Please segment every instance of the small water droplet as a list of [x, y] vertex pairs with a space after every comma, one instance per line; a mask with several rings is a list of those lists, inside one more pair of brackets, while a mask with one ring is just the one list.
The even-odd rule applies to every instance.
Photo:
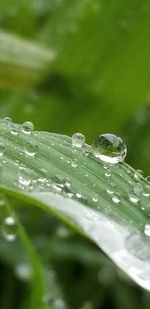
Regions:
[[113, 196], [112, 199], [113, 202], [117, 204], [121, 203], [120, 202], [120, 198], [117, 196]]
[[85, 140], [85, 136], [82, 134], [80, 133], [76, 133], [72, 135], [72, 146], [78, 148], [82, 148], [83, 144], [84, 146]]
[[26, 172], [26, 170], [20, 170], [18, 174], [18, 181], [19, 185], [22, 189], [26, 189], [30, 186], [31, 182], [30, 174], [29, 176]]
[[150, 196], [150, 185], [145, 185], [143, 191], [143, 196], [148, 197]]
[[74, 160], [71, 161], [71, 166], [75, 168], [78, 166], [76, 161]]
[[10, 131], [12, 135], [17, 136], [19, 133], [19, 126], [16, 124], [12, 124], [11, 126], [11, 130]]
[[32, 122], [28, 121], [27, 121], [23, 123], [21, 129], [22, 127], [22, 132], [25, 134], [32, 134], [30, 133], [34, 130], [34, 126]]
[[35, 157], [37, 153], [38, 149], [38, 145], [33, 142], [28, 142], [25, 146], [24, 148], [25, 152], [26, 155], [31, 157]]
[[142, 184], [138, 183], [137, 182], [134, 186], [133, 191], [135, 194], [139, 196], [139, 194], [140, 196], [143, 191], [143, 189]]
[[5, 144], [2, 142], [0, 142], [0, 158], [2, 158], [4, 153], [6, 149]]
[[93, 197], [92, 200], [94, 203], [98, 202], [98, 197]]
[[82, 198], [82, 194], [77, 192], [76, 195], [77, 198], [81, 199]]
[[107, 163], [114, 164], [124, 161], [125, 158], [127, 153], [127, 149], [125, 144], [121, 138], [116, 136], [113, 134], [103, 134], [101, 135], [100, 135], [93, 141], [92, 146], [95, 156], [96, 157], [103, 161]]
[[17, 231], [17, 225], [14, 218], [10, 216], [8, 217], [6, 217], [2, 225], [1, 232], [5, 240], [6, 238], [6, 240], [11, 242], [14, 241], [16, 239]]
[[10, 117], [5, 117], [2, 121], [9, 124], [13, 121], [12, 120]]
[[143, 176], [143, 171], [139, 169], [135, 171], [134, 173], [134, 177], [137, 181], [138, 180]]
[[139, 198], [137, 196], [133, 195], [129, 195], [129, 198], [130, 202], [134, 203], [132, 204], [137, 204], [139, 202]]
[[150, 182], [150, 176], [148, 176], [147, 175], [146, 180]]
[[150, 224], [146, 224], [144, 228], [144, 232], [146, 236], [150, 237]]
[[110, 176], [111, 178], [111, 170], [107, 169], [106, 173], [105, 171], [105, 176], [109, 178]]
[[114, 194], [114, 191], [109, 189], [107, 189], [106, 192], [111, 195]]

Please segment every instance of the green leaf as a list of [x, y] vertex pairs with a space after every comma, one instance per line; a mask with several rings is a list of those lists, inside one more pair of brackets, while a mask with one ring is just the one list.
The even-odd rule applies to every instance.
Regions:
[[71, 138], [63, 135], [26, 130], [26, 125], [16, 125], [7, 120], [1, 120], [0, 125], [1, 180], [1, 191], [20, 200], [24, 200], [44, 210], [60, 219], [80, 234], [86, 236], [99, 246], [126, 274], [146, 290], [150, 290], [149, 271], [150, 262], [149, 232], [144, 233], [145, 227], [149, 229], [149, 218], [150, 210], [149, 206], [150, 184], [137, 172], [125, 163], [121, 163], [113, 165], [107, 165], [95, 158], [91, 147], [86, 144], [81, 148], [73, 147]]

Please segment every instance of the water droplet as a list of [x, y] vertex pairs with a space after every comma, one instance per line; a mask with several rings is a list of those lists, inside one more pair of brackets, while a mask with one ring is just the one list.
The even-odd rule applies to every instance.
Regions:
[[31, 180], [30, 176], [26, 174], [26, 171], [20, 171], [18, 177], [19, 186], [23, 189], [25, 189], [26, 187], [26, 189], [30, 186], [31, 182]]
[[43, 184], [47, 182], [48, 180], [48, 172], [45, 168], [41, 168], [40, 171], [41, 174], [38, 179], [38, 182]]
[[129, 195], [129, 198], [130, 202], [134, 203], [132, 204], [137, 204], [139, 202], [139, 198], [137, 196], [133, 195]]
[[125, 158], [127, 153], [127, 149], [125, 144], [121, 138], [116, 136], [112, 134], [101, 134], [103, 135], [99, 135], [93, 142], [92, 145], [94, 152], [95, 156], [105, 162], [112, 164], [115, 164], [124, 161]]
[[126, 246], [130, 253], [134, 254], [136, 256], [142, 260], [146, 261], [147, 260], [150, 258], [150, 250], [149, 243], [146, 242], [144, 236], [143, 238], [140, 234], [136, 233], [137, 234], [132, 234], [127, 237], [126, 242]]
[[145, 185], [143, 191], [143, 196], [148, 197], [150, 196], [150, 186], [149, 185]]
[[146, 180], [150, 182], [150, 176], [148, 176], [147, 175]]
[[25, 122], [24, 122], [21, 128], [22, 128], [22, 132], [25, 134], [29, 134], [34, 130], [34, 126], [32, 122], [28, 121], [27, 121]]
[[96, 196], [92, 198], [92, 200], [94, 203], [98, 202], [98, 196], [97, 198]]
[[134, 177], [137, 181], [138, 180], [143, 176], [143, 171], [139, 169], [135, 171], [134, 173]]
[[144, 231], [145, 235], [150, 237], [150, 224], [146, 224], [144, 228]]
[[81, 199], [82, 198], [82, 194], [77, 192], [76, 195], [77, 198]]
[[85, 136], [83, 134], [79, 133], [76, 133], [72, 135], [72, 146], [76, 147], [77, 148], [82, 148], [82, 147], [85, 142]]
[[76, 161], [74, 160], [71, 161], [71, 166], [75, 168], [78, 166]]
[[107, 169], [106, 173], [105, 171], [105, 176], [107, 177], [111, 177], [111, 170]]
[[111, 195], [114, 194], [114, 191], [109, 189], [107, 189], [106, 192]]
[[12, 124], [11, 127], [11, 131], [10, 129], [11, 134], [17, 136], [19, 132], [19, 126], [16, 124]]
[[12, 122], [12, 119], [9, 117], [5, 117], [2, 121], [9, 124], [10, 123]]
[[15, 240], [16, 239], [17, 231], [17, 225], [14, 218], [10, 216], [8, 217], [6, 217], [3, 223], [2, 227], [1, 232], [3, 236], [6, 240], [11, 242]]
[[5, 144], [2, 142], [0, 142], [0, 157], [1, 159], [6, 149]]
[[138, 183], [137, 182], [134, 186], [133, 191], [135, 194], [139, 196], [139, 194], [140, 196], [143, 191], [143, 189], [142, 184]]
[[25, 152], [25, 154], [31, 157], [35, 157], [37, 153], [38, 149], [38, 145], [33, 142], [28, 142], [25, 146], [24, 148]]
[[121, 203], [120, 202], [120, 198], [117, 196], [113, 196], [112, 199], [113, 202], [117, 204]]

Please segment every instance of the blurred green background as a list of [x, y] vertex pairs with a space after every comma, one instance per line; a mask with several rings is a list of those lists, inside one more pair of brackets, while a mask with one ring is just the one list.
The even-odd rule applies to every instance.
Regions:
[[[142, 169], [145, 176], [150, 175], [150, 103], [149, 99], [150, 87], [150, 0], [29, 0], [0, 0], [0, 117], [12, 117], [13, 121], [21, 123], [27, 120], [33, 121], [37, 130], [44, 130], [71, 135], [76, 132], [83, 132], [89, 144], [98, 133], [110, 132], [121, 136], [125, 139], [128, 149], [127, 162], [137, 169]], [[124, 308], [150, 308], [150, 296], [127, 280], [103, 254], [99, 252], [95, 246], [76, 235], [54, 219], [48, 217], [39, 210], [32, 209], [26, 205], [18, 205], [18, 214], [37, 250], [42, 260], [47, 277], [47, 285], [48, 293], [43, 306], [47, 308], [62, 309], [69, 308], [73, 309]], [[0, 261], [1, 265], [0, 276], [0, 308], [4, 309], [21, 308], [29, 308], [30, 284], [32, 276], [28, 261], [18, 241], [12, 244], [7, 244], [1, 236], [0, 243]], [[17, 201], [11, 201], [12, 205], [16, 205]]]

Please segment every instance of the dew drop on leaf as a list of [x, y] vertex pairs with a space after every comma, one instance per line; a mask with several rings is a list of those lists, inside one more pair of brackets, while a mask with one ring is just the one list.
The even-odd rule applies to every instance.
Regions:
[[121, 203], [120, 202], [120, 198], [119, 197], [115, 195], [115, 196], [112, 197], [112, 201], [117, 204]]
[[85, 136], [81, 133], [76, 133], [72, 135], [72, 146], [78, 148], [82, 148], [83, 144], [84, 146], [85, 140]]
[[143, 191], [143, 189], [142, 184], [138, 183], [137, 182], [134, 186], [133, 191], [135, 194], [139, 196], [139, 194], [140, 196]]
[[146, 180], [150, 182], [150, 176], [148, 176], [147, 175]]
[[148, 197], [150, 196], [150, 185], [145, 185], [143, 192], [143, 196]]
[[138, 171], [137, 169], [134, 173], [134, 177], [137, 181], [138, 180], [143, 176], [143, 171], [138, 169]]
[[129, 195], [129, 201], [133, 203], [133, 204], [137, 204], [139, 202], [139, 198], [137, 196], [133, 195]]
[[12, 135], [17, 136], [19, 133], [19, 126], [16, 124], [12, 124], [11, 127], [10, 131]]
[[126, 240], [126, 247], [129, 251], [129, 252], [133, 254], [142, 260], [146, 261], [147, 260], [150, 258], [150, 250], [149, 243], [147, 243], [144, 241], [144, 237], [140, 236], [142, 235], [136, 233], [136, 234], [133, 233], [128, 236]]
[[96, 157], [103, 161], [107, 163], [114, 164], [124, 161], [125, 158], [127, 153], [127, 148], [123, 140], [119, 137], [113, 134], [102, 134], [95, 138], [92, 144], [92, 146], [94, 153], [95, 157]]
[[34, 126], [32, 122], [28, 121], [27, 121], [23, 123], [22, 128], [22, 132], [25, 134], [29, 134], [34, 130]]
[[12, 119], [10, 117], [6, 117], [2, 120], [4, 123], [8, 123], [8, 124], [12, 122]]
[[77, 166], [77, 162], [74, 160], [71, 161], [71, 166], [74, 168], [78, 167]]
[[33, 142], [28, 142], [25, 146], [24, 148], [25, 152], [26, 155], [31, 157], [35, 157], [37, 153], [38, 149], [38, 145]]
[[144, 228], [144, 232], [146, 236], [150, 237], [150, 224], [146, 224]]
[[6, 149], [5, 144], [2, 142], [0, 142], [0, 157], [1, 159]]
[[15, 240], [17, 235], [17, 225], [15, 219], [12, 217], [10, 216], [5, 218], [1, 228], [1, 232], [5, 240], [6, 240], [11, 242]]

